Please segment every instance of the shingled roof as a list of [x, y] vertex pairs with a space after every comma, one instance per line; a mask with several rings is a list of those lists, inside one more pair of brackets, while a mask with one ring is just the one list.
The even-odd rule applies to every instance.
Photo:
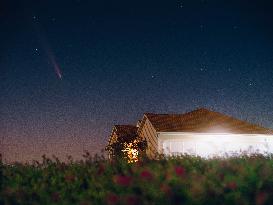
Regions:
[[273, 134], [273, 130], [262, 127], [257, 125], [251, 124], [245, 121], [239, 120], [229, 116], [203, 108], [202, 108], [183, 114], [161, 114], [145, 113], [145, 115], [153, 125], [157, 132], [203, 132], [207, 133], [216, 132], [221, 132], [221, 130], [225, 132], [239, 134]]
[[108, 141], [108, 145], [117, 141], [126, 141], [130, 140], [135, 137], [137, 136], [137, 127], [133, 125], [115, 125], [113, 128], [113, 129]]
[[114, 130], [118, 136], [126, 136], [135, 135], [137, 132], [137, 127], [133, 125], [115, 125], [114, 128]]

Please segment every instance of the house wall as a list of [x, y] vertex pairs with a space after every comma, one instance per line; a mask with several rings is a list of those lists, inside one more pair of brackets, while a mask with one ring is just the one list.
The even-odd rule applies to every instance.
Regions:
[[239, 134], [217, 133], [190, 133], [172, 132], [168, 133], [166, 132], [158, 133], [158, 152], [167, 155], [177, 155], [186, 153], [193, 155], [198, 155], [204, 157], [215, 156], [219, 156], [223, 155], [243, 152], [252, 153], [273, 153], [273, 135], [246, 134]]
[[112, 132], [110, 139], [109, 144], [112, 144], [116, 142], [117, 140], [117, 136], [116, 132]]
[[141, 128], [138, 133], [140, 137], [141, 137], [147, 141], [147, 147], [148, 145], [146, 152], [147, 156], [153, 158], [156, 154], [158, 150], [158, 142], [157, 135], [156, 131], [149, 120], [145, 117], [142, 122]]

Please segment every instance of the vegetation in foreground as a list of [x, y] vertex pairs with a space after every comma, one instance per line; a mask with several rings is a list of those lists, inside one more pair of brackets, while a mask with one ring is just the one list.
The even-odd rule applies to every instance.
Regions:
[[125, 161], [114, 161], [110, 162], [102, 158], [92, 157], [87, 153], [84, 161], [77, 162], [71, 161], [67, 163], [60, 162], [57, 158], [49, 159], [43, 156], [43, 163], [35, 162], [31, 164], [17, 164], [9, 165], [1, 163], [0, 174], [0, 204], [79, 204], [83, 205], [94, 204], [190, 204], [243, 204], [255, 204], [260, 205], [273, 204], [273, 161], [270, 156], [264, 156], [258, 155], [234, 157], [223, 159], [216, 158], [207, 160], [191, 156], [184, 156], [173, 158], [163, 158], [153, 161], [144, 159], [136, 163], [129, 164]]

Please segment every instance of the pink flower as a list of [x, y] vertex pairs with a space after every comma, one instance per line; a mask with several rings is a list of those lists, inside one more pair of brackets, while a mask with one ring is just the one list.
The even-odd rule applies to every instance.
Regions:
[[97, 172], [98, 175], [102, 175], [104, 173], [105, 169], [105, 168], [103, 164], [100, 164]]
[[220, 173], [219, 176], [220, 180], [224, 180], [225, 176], [223, 173]]
[[113, 179], [114, 183], [115, 183], [121, 186], [129, 186], [131, 184], [132, 180], [132, 178], [128, 176], [118, 175], [116, 175], [116, 177], [115, 175]]
[[130, 195], [132, 196], [128, 196], [126, 199], [126, 204], [131, 205], [138, 205], [139, 204], [139, 200], [136, 196]]
[[170, 186], [166, 184], [162, 184], [160, 187], [160, 191], [164, 193], [164, 194], [169, 196], [171, 194], [171, 190]]
[[140, 175], [143, 180], [149, 181], [153, 179], [153, 176], [151, 172], [147, 170], [143, 170], [145, 171], [142, 171]]
[[230, 189], [230, 190], [234, 190], [238, 187], [237, 186], [236, 182], [230, 182], [228, 183], [227, 183], [226, 187]]
[[74, 176], [76, 175], [70, 174], [66, 174], [68, 175], [64, 175], [66, 176], [64, 177], [66, 182], [70, 183], [74, 182], [76, 177]]
[[11, 187], [6, 187], [3, 191], [4, 194], [9, 195], [13, 194], [14, 191], [13, 190]]
[[164, 176], [166, 180], [171, 180], [173, 178], [173, 174], [169, 172], [165, 173], [165, 176]]
[[185, 175], [185, 171], [184, 167], [180, 166], [176, 166], [178, 167], [175, 167], [175, 172], [177, 176], [181, 176], [180, 177]]
[[57, 202], [60, 201], [60, 194], [56, 192], [54, 192], [51, 194], [51, 198], [53, 202]]
[[119, 198], [116, 194], [112, 193], [109, 193], [106, 198], [106, 201], [108, 205], [113, 205], [118, 204], [119, 200]]
[[256, 196], [256, 203], [257, 205], [261, 205], [265, 204], [265, 203], [267, 199], [267, 193], [263, 192], [259, 192]]

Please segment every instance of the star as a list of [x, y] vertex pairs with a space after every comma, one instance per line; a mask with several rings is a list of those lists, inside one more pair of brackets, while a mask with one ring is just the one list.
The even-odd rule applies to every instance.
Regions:
[[34, 49], [35, 55], [38, 55], [39, 54], [38, 50], [39, 52], [38, 48], [36, 48]]
[[179, 2], [179, 8], [183, 8], [184, 6], [182, 2]]
[[201, 67], [200, 70], [202, 72], [206, 72], [207, 70], [207, 68], [205, 67]]
[[255, 85], [253, 81], [251, 79], [248, 83], [248, 86], [251, 87]]
[[38, 19], [36, 15], [32, 16], [33, 21], [34, 20], [37, 20]]

